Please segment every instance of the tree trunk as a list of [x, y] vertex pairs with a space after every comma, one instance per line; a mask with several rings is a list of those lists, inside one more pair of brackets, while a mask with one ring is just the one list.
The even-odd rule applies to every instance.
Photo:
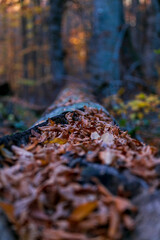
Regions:
[[[22, 48], [23, 50], [27, 48], [28, 44], [27, 39], [27, 18], [25, 17], [23, 12], [24, 8], [24, 1], [21, 1], [21, 8], [22, 12], [21, 23], [22, 41]], [[22, 62], [23, 62], [23, 78], [27, 79], [28, 77], [28, 54], [24, 54]]]
[[146, 24], [145, 31], [145, 37], [144, 41], [145, 41], [143, 49], [142, 57], [143, 61], [143, 67], [144, 73], [146, 78], [150, 80], [158, 79], [158, 71], [160, 59], [160, 56], [155, 53], [154, 51], [160, 48], [160, 5], [158, 1], [156, 0], [152, 0], [146, 11], [145, 17], [144, 19]]
[[50, 7], [49, 25], [50, 43], [51, 48], [50, 51], [51, 65], [51, 69], [53, 77], [53, 82], [58, 86], [62, 86], [63, 81], [64, 77], [65, 71], [63, 60], [63, 50], [61, 34], [62, 30], [62, 19], [64, 7], [66, 1], [62, 0], [51, 0], [49, 1]]
[[152, 81], [158, 78], [160, 55], [156, 54], [156, 50], [160, 49], [160, 23], [159, 25], [160, 19], [160, 2], [157, 0], [153, 0], [149, 2], [151, 3], [141, 3], [137, 0], [133, 1], [132, 14], [134, 15], [135, 19], [136, 25], [132, 30], [132, 41], [134, 46], [136, 50], [139, 54], [141, 60], [141, 64], [144, 78], [150, 81]]
[[99, 0], [93, 0], [92, 24], [91, 37], [88, 43], [88, 60], [87, 69], [92, 77], [95, 81], [95, 85], [100, 85], [105, 82], [108, 82], [111, 91], [116, 92], [120, 85], [120, 61], [119, 54], [121, 46], [124, 31], [123, 27], [124, 21], [122, 0], [109, 1]]

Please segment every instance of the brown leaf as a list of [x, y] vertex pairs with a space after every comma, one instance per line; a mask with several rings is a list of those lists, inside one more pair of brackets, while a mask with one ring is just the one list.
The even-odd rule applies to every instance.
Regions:
[[131, 217], [126, 214], [124, 214], [123, 219], [125, 225], [127, 229], [132, 230], [133, 230], [135, 226], [135, 222], [134, 221]]
[[48, 122], [50, 126], [54, 126], [55, 124], [55, 123], [52, 119], [48, 119]]
[[31, 152], [27, 151], [24, 149], [16, 146], [12, 146], [12, 149], [17, 156], [23, 156], [27, 158], [30, 157], [34, 156], [33, 155]]
[[127, 211], [125, 210], [130, 210], [135, 211], [136, 209], [134, 205], [128, 200], [124, 198], [119, 197], [115, 197], [114, 200], [117, 210], [121, 213]]
[[43, 239], [48, 240], [63, 240], [61, 239], [66, 240], [88, 240], [88, 238], [86, 238], [84, 234], [78, 233], [74, 233], [68, 232], [61, 230], [49, 229], [45, 229], [43, 235]]
[[117, 211], [116, 212], [116, 208], [112, 205], [110, 208], [110, 214], [109, 227], [108, 232], [109, 236], [111, 239], [115, 239], [115, 237], [117, 234], [120, 223], [120, 217]]
[[37, 146], [38, 142], [36, 139], [32, 144], [27, 145], [25, 148], [26, 151], [31, 151], [32, 150]]

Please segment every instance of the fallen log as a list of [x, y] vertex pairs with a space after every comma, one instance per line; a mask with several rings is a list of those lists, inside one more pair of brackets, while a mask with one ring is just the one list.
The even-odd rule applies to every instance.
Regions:
[[[27, 131], [4, 137], [0, 141], [1, 164], [0, 177], [0, 206], [12, 224], [20, 239], [41, 239], [50, 240], [67, 239], [71, 240], [96, 239], [120, 239], [159, 240], [159, 225], [157, 220], [160, 216], [159, 197], [159, 183], [158, 172], [160, 160], [154, 156], [157, 150], [131, 138], [126, 132], [121, 131], [109, 114], [101, 105], [97, 104], [87, 88], [82, 85], [77, 87], [73, 86], [63, 90], [56, 102], [50, 106], [39, 121]], [[4, 202], [14, 209], [14, 214], [9, 214], [3, 206]], [[149, 224], [147, 219], [152, 216], [153, 221]], [[153, 239], [153, 226], [156, 230]], [[137, 212], [135, 212], [134, 204], [137, 208]], [[1, 234], [0, 240], [4, 240]], [[133, 220], [136, 222], [134, 227]]]

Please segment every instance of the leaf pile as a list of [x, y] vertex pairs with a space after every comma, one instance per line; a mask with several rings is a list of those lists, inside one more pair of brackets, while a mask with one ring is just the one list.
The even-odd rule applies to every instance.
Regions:
[[[89, 162], [111, 165], [119, 170], [129, 169], [130, 172], [143, 178], [153, 187], [159, 187], [159, 182], [157, 179], [160, 159], [154, 157], [157, 150], [131, 138], [127, 133], [120, 130], [105, 113], [96, 109], [84, 107], [84, 111], [77, 110], [73, 112], [68, 112], [65, 116], [69, 124], [57, 124], [50, 119], [48, 125], [39, 128], [39, 133], [32, 130], [32, 135], [27, 146], [18, 147], [12, 146], [13, 155], [7, 152], [5, 156], [4, 168], [0, 170], [0, 205], [13, 225], [21, 240], [103, 240], [109, 239], [115, 240], [122, 239], [124, 230], [133, 230], [134, 224], [131, 214], [135, 212], [135, 208], [127, 198], [121, 189], [118, 196], [115, 196], [95, 178], [87, 182], [82, 175], [82, 167], [78, 164], [74, 167], [70, 167], [71, 155], [74, 159], [83, 157]], [[9, 167], [8, 162], [13, 166]]]

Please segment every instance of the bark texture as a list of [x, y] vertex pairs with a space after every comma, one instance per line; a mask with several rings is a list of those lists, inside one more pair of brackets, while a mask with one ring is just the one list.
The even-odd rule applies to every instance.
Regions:
[[61, 34], [62, 30], [61, 25], [62, 27], [62, 20], [64, 8], [66, 1], [67, 0], [51, 0], [49, 1], [50, 7], [49, 25], [50, 45], [50, 53], [51, 65], [51, 69], [53, 76], [54, 80], [53, 78], [54, 83], [58, 86], [61, 86], [64, 78], [65, 70], [63, 60], [63, 48]]
[[123, 12], [123, 6], [121, 0], [110, 1], [98, 0], [94, 0], [93, 3], [92, 17], [91, 28], [92, 28], [90, 41], [88, 43], [88, 64], [87, 68], [92, 77], [95, 79], [95, 85], [100, 85], [105, 82], [108, 82], [110, 89], [114, 92], [119, 88], [120, 84], [120, 58], [119, 54], [125, 29], [123, 27], [124, 23]]

